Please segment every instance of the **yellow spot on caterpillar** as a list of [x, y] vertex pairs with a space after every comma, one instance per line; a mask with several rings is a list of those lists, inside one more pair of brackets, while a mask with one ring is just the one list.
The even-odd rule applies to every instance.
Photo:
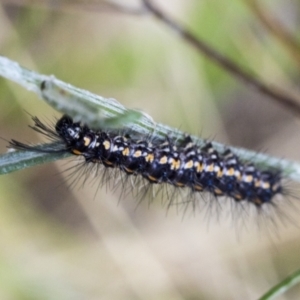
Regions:
[[227, 170], [226, 175], [227, 176], [233, 176], [235, 172], [235, 169], [231, 167], [231, 168]]
[[134, 172], [133, 170], [125, 167], [125, 169], [124, 167], [125, 171], [131, 174]]
[[184, 187], [185, 185], [184, 184], [180, 182], [177, 182], [174, 184], [178, 187]]
[[207, 166], [206, 169], [207, 172], [213, 172], [214, 168], [214, 164], [211, 164]]
[[76, 149], [72, 149], [72, 153], [76, 155], [81, 155], [82, 153], [82, 152]]
[[150, 175], [148, 175], [148, 179], [152, 182], [158, 182], [158, 179]]
[[243, 199], [241, 194], [234, 194], [234, 196], [233, 196], [235, 200], [239, 201]]
[[147, 161], [145, 162], [149, 162], [152, 163], [154, 159], [154, 155], [152, 154], [148, 154], [145, 159]]
[[193, 160], [188, 161], [186, 164], [185, 162], [184, 169], [191, 169], [193, 166], [194, 165]]
[[111, 146], [111, 143], [107, 140], [106, 139], [103, 143], [103, 145], [105, 149], [105, 150], [109, 150]]
[[196, 191], [203, 191], [203, 187], [199, 185], [195, 185], [194, 188]]
[[180, 160], [176, 160], [172, 159], [171, 164], [171, 170], [178, 170], [180, 168], [180, 164], [181, 164]]
[[263, 182], [261, 185], [263, 189], [270, 189], [270, 187], [271, 187], [269, 182]]
[[137, 158], [141, 157], [142, 153], [140, 150], [138, 150], [132, 155]]
[[251, 183], [253, 180], [253, 176], [251, 175], [247, 175], [244, 180], [244, 182], [249, 183]]
[[105, 159], [104, 164], [111, 166], [113, 165], [113, 163], [107, 160], [106, 161]]
[[223, 176], [223, 172], [221, 168], [219, 168], [217, 172], [217, 178], [221, 178]]
[[203, 170], [203, 163], [198, 163], [197, 161], [194, 165], [196, 168], [197, 173], [201, 173]]
[[129, 149], [127, 146], [122, 152], [122, 153], [124, 156], [128, 156], [129, 154]]
[[168, 160], [167, 157], [168, 156], [164, 156], [160, 159], [159, 163], [162, 164], [166, 164]]
[[87, 136], [86, 136], [83, 138], [84, 142], [84, 146], [88, 147], [89, 146], [91, 142], [91, 138]]
[[223, 195], [223, 193], [220, 189], [216, 188], [214, 190], [215, 195], [220, 195], [218, 196]]

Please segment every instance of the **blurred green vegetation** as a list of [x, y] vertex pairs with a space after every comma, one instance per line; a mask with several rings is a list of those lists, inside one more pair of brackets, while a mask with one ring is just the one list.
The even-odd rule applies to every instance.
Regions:
[[[0, 253], [0, 299], [255, 299], [299, 267], [299, 229], [291, 225], [285, 227], [278, 223], [278, 231], [281, 238], [277, 240], [274, 226], [257, 230], [255, 220], [235, 221], [240, 210], [236, 210], [233, 218], [227, 218], [233, 208], [220, 212], [225, 218], [220, 220], [213, 210], [187, 212], [171, 207], [166, 217], [166, 209], [158, 200], [149, 207], [147, 199], [136, 207], [137, 201], [130, 196], [99, 186], [102, 178], [92, 179], [82, 187], [70, 187], [72, 180], [66, 178], [64, 170], [72, 165], [66, 162], [42, 166], [1, 177], [0, 186], [0, 233], [2, 245]], [[299, 124], [290, 113], [238, 82], [198, 53], [167, 28], [150, 17], [129, 15], [98, 9], [91, 11], [75, 5], [60, 7], [59, 2], [31, 5], [24, 0], [13, 6], [7, 1], [0, 6], [0, 54], [17, 61], [24, 66], [44, 74], [54, 74], [57, 78], [106, 97], [113, 97], [127, 107], [140, 109], [151, 115], [155, 120], [191, 133], [256, 150], [266, 150], [274, 155], [299, 160]], [[299, 68], [285, 47], [260, 22], [243, 0], [224, 1], [220, 0], [186, 1], [163, 1], [163, 9], [184, 24], [212, 46], [261, 78], [287, 90], [293, 90], [299, 82]], [[43, 119], [50, 120], [59, 115], [31, 93], [10, 82], [0, 79], [1, 105], [0, 118], [1, 138], [34, 142], [40, 139], [26, 126], [30, 121], [24, 110]], [[296, 38], [299, 27], [300, 6], [298, 1], [264, 0], [262, 4], [266, 11], [281, 21]], [[287, 293], [286, 299], [298, 299], [299, 287]], [[7, 141], [1, 141], [1, 152], [6, 152]]]

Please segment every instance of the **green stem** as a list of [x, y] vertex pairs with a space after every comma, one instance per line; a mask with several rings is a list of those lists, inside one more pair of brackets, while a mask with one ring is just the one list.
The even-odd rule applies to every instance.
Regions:
[[269, 300], [274, 299], [278, 296], [282, 295], [284, 293], [288, 290], [295, 285], [300, 282], [300, 270], [296, 271], [296, 272], [289, 276], [280, 283], [275, 286], [272, 288], [265, 294], [260, 298], [258, 299], [261, 300]]

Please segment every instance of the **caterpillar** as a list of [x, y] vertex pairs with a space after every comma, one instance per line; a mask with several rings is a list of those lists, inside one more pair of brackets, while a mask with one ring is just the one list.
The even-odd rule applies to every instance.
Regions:
[[[76, 156], [82, 156], [87, 165], [97, 165], [107, 169], [116, 170], [127, 176], [141, 179], [152, 185], [169, 185], [179, 189], [189, 189], [191, 194], [202, 193], [208, 193], [216, 197], [227, 197], [238, 203], [243, 202], [251, 203], [258, 208], [268, 204], [272, 204], [275, 197], [283, 192], [282, 176], [280, 170], [275, 168], [264, 170], [251, 163], [241, 161], [238, 156], [228, 149], [223, 152], [216, 151], [211, 143], [207, 142], [204, 146], [198, 146], [188, 134], [180, 143], [168, 137], [164, 139], [145, 138], [133, 136], [115, 131], [94, 130], [79, 122], [74, 122], [70, 116], [64, 115], [56, 123], [55, 128], [45, 125], [36, 117], [32, 117], [34, 124], [31, 128], [58, 142], [60, 146], [56, 149], [43, 151], [52, 152], [68, 152]], [[42, 151], [35, 146], [25, 144], [15, 140], [10, 140], [10, 147], [19, 150]]]

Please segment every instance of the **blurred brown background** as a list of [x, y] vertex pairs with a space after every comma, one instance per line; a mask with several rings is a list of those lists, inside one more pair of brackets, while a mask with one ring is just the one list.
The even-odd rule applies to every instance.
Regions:
[[[137, 200], [130, 196], [120, 199], [120, 193], [104, 188], [97, 190], [98, 183], [70, 189], [63, 170], [69, 165], [63, 161], [2, 176], [0, 183], [0, 299], [255, 299], [292, 272], [300, 268], [300, 232], [296, 225], [277, 223], [277, 228], [266, 224], [267, 230], [257, 228], [257, 219], [235, 221], [237, 210], [231, 215], [232, 206], [219, 209], [220, 218], [210, 211], [184, 213], [171, 207], [167, 214], [159, 199], [150, 205], [146, 199], [137, 206]], [[229, 144], [266, 152], [280, 157], [299, 160], [300, 123], [292, 114], [258, 93], [244, 86], [196, 52], [168, 29], [149, 16], [120, 13], [109, 9], [99, 1], [94, 1], [94, 5], [81, 1], [42, 1], [4, 1], [0, 7], [0, 53], [28, 68], [46, 74], [54, 74], [57, 78], [105, 97], [113, 97], [127, 107], [141, 109], [152, 116], [155, 120], [191, 133]], [[190, 0], [156, 1], [167, 13], [175, 17], [215, 48], [265, 80], [288, 91], [295, 91], [299, 83], [299, 64], [286, 45], [278, 40], [261, 22], [251, 8], [252, 0]], [[11, 82], [0, 78], [1, 107], [0, 114], [0, 136], [7, 139], [13, 138], [24, 141], [37, 142], [42, 139], [26, 126], [32, 122], [24, 110], [47, 120], [60, 115], [31, 93]], [[298, 0], [261, 0], [260, 4], [264, 11], [278, 20], [296, 39], [299, 32], [300, 5]], [[299, 299], [300, 288], [296, 287], [279, 299]], [[124, 5], [139, 7], [139, 0], [133, 1], [119, 1]], [[7, 142], [0, 140], [1, 154], [6, 151]], [[293, 208], [287, 206], [287, 213], [292, 213]], [[298, 200], [292, 199], [296, 207]]]

